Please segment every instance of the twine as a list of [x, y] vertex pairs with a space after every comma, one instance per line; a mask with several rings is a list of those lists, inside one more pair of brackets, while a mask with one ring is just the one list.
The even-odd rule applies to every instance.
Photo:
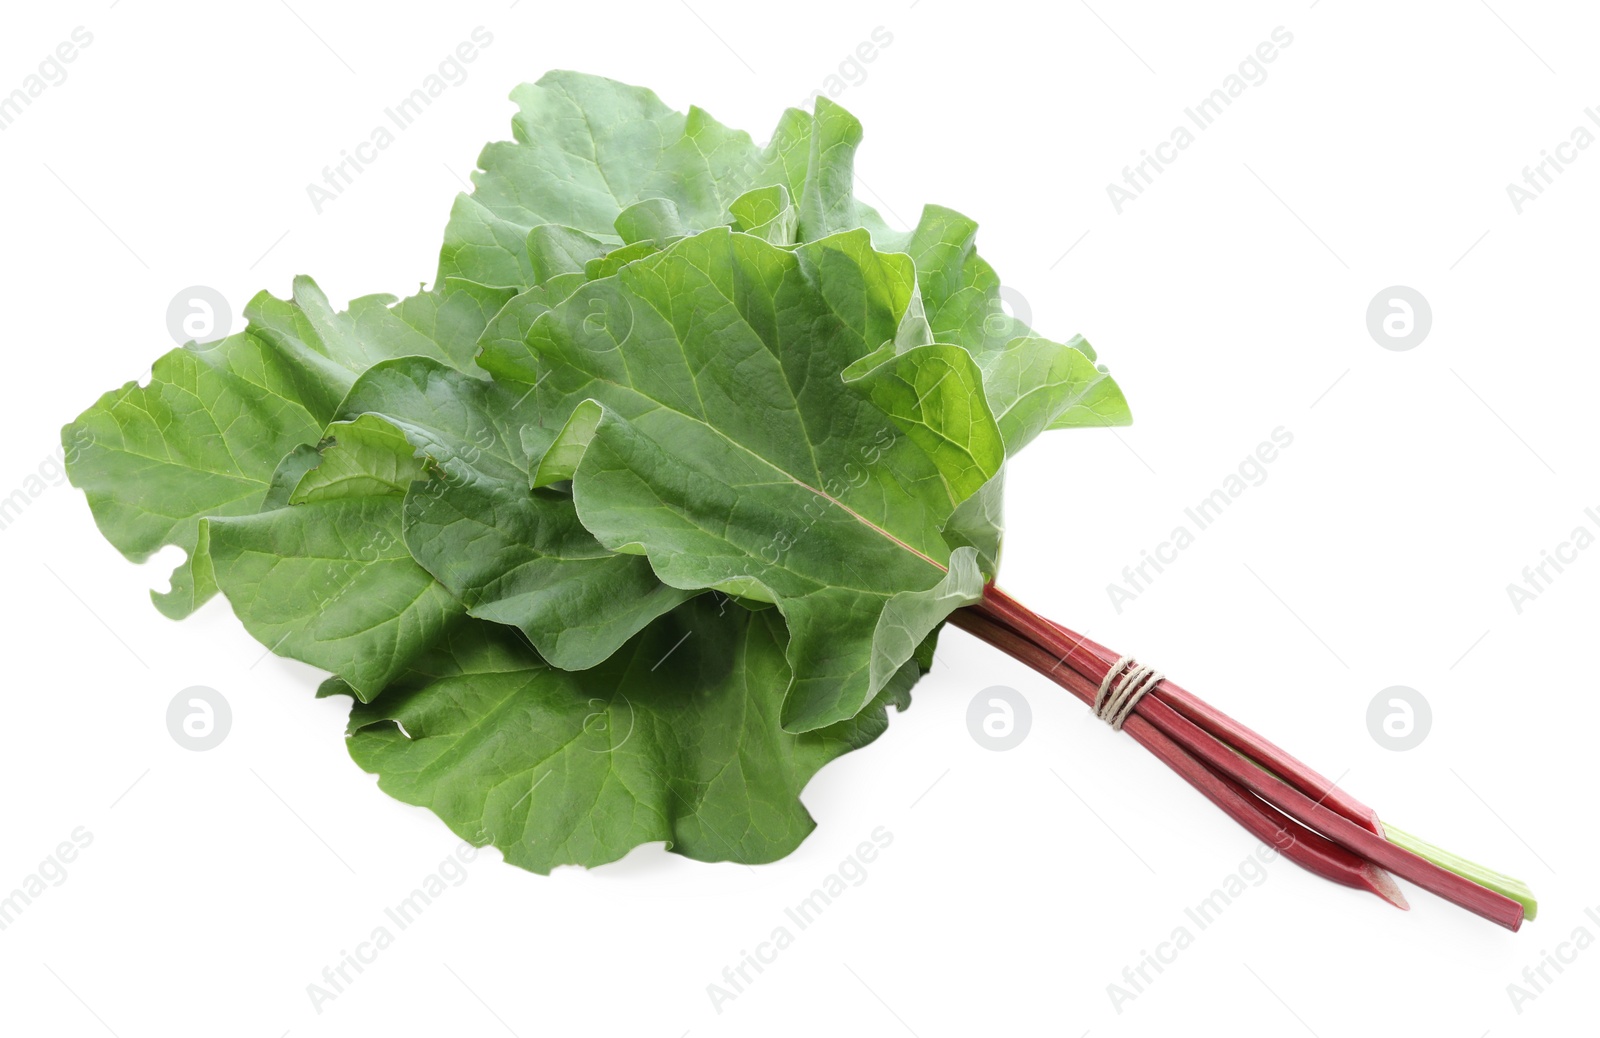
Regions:
[[1131, 657], [1120, 658], [1108, 671], [1099, 688], [1093, 706], [1094, 714], [1118, 731], [1141, 698], [1164, 679], [1164, 675], [1147, 665], [1138, 663]]

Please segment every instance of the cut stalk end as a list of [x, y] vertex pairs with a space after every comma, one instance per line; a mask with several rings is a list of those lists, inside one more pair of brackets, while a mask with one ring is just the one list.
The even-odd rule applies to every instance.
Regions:
[[1409, 911], [1410, 905], [1403, 892], [1390, 873], [1384, 869], [1368, 862], [1363, 869], [1363, 875], [1366, 882], [1366, 888], [1387, 902], [1404, 911]]
[[1462, 858], [1386, 822], [1382, 824], [1385, 836], [1389, 841], [1438, 866], [1521, 904], [1524, 911], [1523, 917], [1525, 921], [1533, 920], [1537, 913], [1537, 899], [1526, 883]]

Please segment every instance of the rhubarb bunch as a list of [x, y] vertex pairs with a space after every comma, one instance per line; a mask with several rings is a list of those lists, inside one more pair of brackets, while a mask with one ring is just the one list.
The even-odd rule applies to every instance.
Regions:
[[[133, 560], [174, 544], [187, 556], [156, 605], [177, 619], [221, 591], [247, 630], [271, 649], [332, 672], [320, 693], [352, 696], [348, 750], [394, 797], [430, 808], [460, 835], [499, 846], [508, 861], [535, 871], [613, 861], [645, 841], [700, 860], [768, 861], [790, 852], [814, 825], [798, 796], [818, 767], [877, 738], [929, 665], [941, 625], [952, 621], [1090, 702], [1119, 657], [1026, 609], [997, 590], [1005, 463], [1047, 430], [1124, 425], [1132, 419], [1122, 392], [1083, 338], [1047, 339], [1003, 311], [997, 273], [975, 250], [976, 225], [960, 213], [928, 205], [910, 230], [896, 230], [853, 196], [860, 123], [828, 99], [784, 114], [765, 147], [699, 109], [676, 113], [646, 89], [559, 71], [515, 90], [514, 140], [490, 144], [450, 215], [433, 287], [405, 299], [368, 295], [339, 311], [307, 277], [284, 300], [262, 293], [247, 306], [248, 328], [211, 345], [189, 344], [156, 360], [151, 379], [108, 392], [64, 430], [70, 470], [108, 541]], [[1311, 871], [1405, 905], [1392, 873], [1514, 929], [1533, 904], [1522, 888], [1384, 827], [1371, 811], [1284, 752], [1167, 681], [1139, 699], [1123, 729], [1243, 825]]]

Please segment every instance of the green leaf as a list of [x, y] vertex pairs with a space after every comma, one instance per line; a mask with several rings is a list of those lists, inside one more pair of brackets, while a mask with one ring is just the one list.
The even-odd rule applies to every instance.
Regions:
[[342, 493], [404, 493], [404, 538], [412, 556], [476, 617], [518, 627], [552, 665], [578, 670], [600, 663], [649, 622], [687, 598], [686, 592], [659, 584], [644, 559], [609, 552], [580, 524], [570, 495], [531, 490], [525, 439], [531, 435], [539, 451], [550, 441], [548, 431], [541, 436], [531, 386], [481, 381], [424, 358], [404, 358], [376, 365], [357, 381], [328, 432], [321, 465], [304, 476], [295, 500], [328, 496], [330, 483]]
[[359, 414], [354, 419], [330, 425], [310, 467], [303, 470], [283, 503], [287, 505], [345, 497], [403, 496], [415, 481], [426, 478], [426, 470], [403, 430], [381, 415]]
[[291, 503], [291, 499], [308, 471], [319, 466], [322, 456], [317, 446], [310, 444], [300, 444], [282, 458], [270, 479], [268, 489], [259, 510], [266, 511], [286, 507]]
[[999, 568], [1004, 527], [1003, 510], [1003, 498], [1005, 471], [1003, 467], [973, 495], [958, 505], [944, 528], [945, 540], [953, 546], [971, 548], [976, 554], [980, 570], [986, 583], [994, 580]]
[[274, 347], [246, 331], [211, 344], [175, 349], [156, 361], [146, 386], [131, 382], [104, 396], [62, 431], [71, 483], [84, 491], [102, 534], [127, 557], [140, 562], [164, 545], [175, 544], [190, 556], [173, 574], [170, 592], [152, 594], [160, 611], [176, 619], [193, 611], [216, 591], [198, 538], [201, 517], [247, 514], [258, 509], [280, 459], [300, 443], [317, 439], [322, 421], [305, 403], [299, 370]]
[[533, 487], [544, 487], [571, 480], [605, 412], [599, 403], [593, 400], [584, 400], [577, 404], [566, 424], [553, 440], [537, 463], [532, 482]]
[[[817, 240], [839, 232], [882, 223], [871, 210], [859, 205], [854, 196], [854, 152], [863, 137], [862, 125], [844, 109], [826, 98], [818, 96], [815, 105], [815, 117], [809, 143], [810, 151], [807, 177], [800, 204], [799, 227], [802, 242]], [[865, 222], [869, 212], [873, 221]]]
[[606, 245], [575, 229], [555, 224], [542, 224], [532, 228], [528, 236], [528, 248], [533, 285], [541, 286], [562, 275], [582, 273], [587, 263], [604, 255], [609, 250]]
[[985, 355], [984, 386], [1009, 452], [1013, 455], [1045, 429], [1124, 426], [1131, 423], [1131, 414], [1120, 388], [1091, 361], [1087, 345], [1080, 337], [1067, 345], [1036, 337], [1012, 339], [1005, 347]]
[[1104, 370], [1095, 366], [1095, 351], [1079, 336], [1062, 345], [1035, 335], [1021, 320], [1005, 312], [1000, 295], [1001, 284], [992, 267], [975, 252], [976, 223], [958, 212], [929, 205], [904, 246], [915, 260], [931, 334], [936, 341], [960, 343], [972, 353], [983, 372], [984, 392], [1003, 430], [1009, 453], [1014, 454], [1045, 429], [1128, 425], [1132, 418], [1120, 389]]
[[516, 141], [491, 143], [481, 152], [472, 195], [460, 195], [450, 219], [439, 274], [500, 286], [527, 286], [534, 282], [526, 243], [530, 231], [540, 224], [561, 224], [610, 244], [623, 242], [615, 223], [624, 210], [648, 199], [669, 199], [684, 225], [695, 230], [725, 222], [728, 204], [751, 187], [779, 183], [795, 188], [808, 121], [786, 116], [769, 147], [757, 150], [748, 134], [726, 128], [698, 107], [685, 114], [668, 109], [653, 92], [599, 77], [557, 70], [511, 93], [520, 110], [513, 123]]
[[649, 243], [659, 248], [687, 233], [675, 203], [668, 198], [649, 198], [626, 207], [616, 218], [615, 230], [626, 244]]
[[478, 365], [495, 377], [537, 383], [540, 376], [533, 358], [526, 348], [525, 342], [535, 320], [589, 278], [581, 272], [565, 274], [523, 291], [511, 299], [488, 323], [478, 343]]
[[980, 394], [963, 412], [983, 416], [991, 443], [960, 465], [895, 429], [895, 419], [838, 374], [899, 335], [914, 313], [914, 274], [908, 257], [873, 251], [864, 231], [853, 231], [786, 251], [751, 236], [715, 228], [583, 287], [534, 324], [530, 344], [549, 373], [537, 390], [544, 413], [572, 414], [585, 399], [601, 406], [571, 480], [579, 518], [607, 549], [645, 554], [663, 583], [685, 589], [713, 588], [777, 604], [790, 629], [789, 660], [796, 677], [782, 719], [793, 731], [812, 730], [853, 716], [878, 693], [914, 645], [953, 609], [980, 596], [982, 582], [971, 547], [953, 553], [940, 530], [960, 501], [999, 470], [997, 433]]
[[729, 207], [735, 229], [751, 234], [776, 245], [790, 245], [796, 242], [799, 214], [792, 202], [788, 191], [781, 183], [753, 189], [740, 196]]
[[842, 374], [844, 381], [862, 388], [873, 402], [933, 458], [950, 489], [950, 500], [960, 503], [979, 491], [1000, 469], [1005, 459], [1005, 443], [1000, 425], [985, 403], [983, 378], [971, 354], [957, 346], [927, 343], [899, 353], [895, 344], [891, 343], [847, 367]]
[[[403, 356], [431, 357], [466, 373], [477, 374], [473, 351], [451, 355], [445, 345], [408, 322], [407, 317], [427, 321], [437, 331], [439, 310], [416, 303], [402, 309], [392, 296], [374, 295], [353, 300], [348, 311], [335, 312], [322, 291], [308, 278], [295, 278], [291, 300], [280, 300], [264, 292], [257, 295], [245, 308], [253, 334], [275, 346], [297, 374], [300, 394], [311, 413], [330, 417], [359, 374], [380, 361]], [[472, 286], [466, 290], [478, 303], [481, 286]], [[502, 302], [510, 295], [494, 293]]]
[[[1046, 429], [1127, 425], [1132, 419], [1121, 390], [1086, 355], [1087, 344], [1080, 339], [1066, 345], [1036, 337], [1015, 338], [1001, 348], [972, 353], [963, 347], [941, 344], [907, 346], [892, 342], [843, 371], [844, 381], [859, 386], [930, 452], [943, 452], [950, 464], [940, 466], [949, 472], [965, 458], [970, 469], [960, 485], [963, 500], [996, 472], [1004, 457], [1014, 455]], [[972, 401], [987, 400], [989, 407], [973, 408]]]
[[1045, 428], [1128, 425], [1132, 419], [1120, 390], [1104, 371], [1094, 366], [1095, 354], [1081, 336], [1064, 345], [1036, 336], [1023, 321], [1007, 313], [1002, 305], [1000, 279], [975, 248], [977, 224], [961, 214], [940, 206], [926, 205], [916, 227], [908, 233], [890, 230], [877, 213], [854, 198], [854, 154], [862, 138], [861, 124], [843, 108], [819, 97], [811, 140], [811, 153], [800, 217], [801, 240], [812, 240], [839, 230], [865, 225], [878, 248], [909, 253], [914, 263], [931, 342], [958, 344], [972, 354], [983, 374], [984, 392], [1003, 429], [1008, 450], [1012, 455]]
[[698, 109], [674, 113], [648, 90], [562, 71], [516, 90], [515, 141], [490, 144], [450, 216], [434, 288], [405, 299], [368, 295], [338, 312], [310, 279], [297, 279], [290, 299], [254, 298], [245, 333], [161, 357], [148, 384], [110, 393], [63, 432], [69, 470], [110, 541], [135, 559], [173, 543], [190, 552], [158, 606], [179, 617], [221, 588], [248, 630], [272, 650], [335, 672], [318, 694], [353, 694], [350, 751], [394, 796], [430, 807], [467, 839], [492, 838], [513, 862], [535, 870], [613, 860], [645, 841], [703, 860], [764, 861], [789, 853], [813, 825], [797, 797], [819, 766], [875, 737], [930, 663], [934, 637], [950, 611], [976, 600], [999, 563], [1004, 462], [1044, 430], [1127, 423], [1127, 404], [1084, 340], [1049, 341], [1003, 309], [1000, 278], [975, 250], [976, 223], [931, 205], [910, 230], [896, 230], [853, 194], [861, 124], [826, 98], [810, 114], [788, 109], [765, 148]]
[[1030, 332], [1026, 326], [1004, 312], [1000, 298], [1001, 282], [992, 267], [975, 252], [977, 222], [943, 206], [927, 205], [903, 246], [915, 261], [922, 276], [921, 287], [933, 335], [940, 341], [959, 342], [982, 354]]
[[391, 305], [392, 297], [369, 295], [337, 314], [311, 279], [297, 277], [290, 301], [259, 294], [246, 308], [249, 330], [206, 345], [189, 344], [156, 360], [148, 384], [130, 383], [104, 396], [62, 431], [69, 477], [86, 495], [102, 534], [127, 557], [139, 562], [168, 543], [186, 550], [188, 557], [173, 573], [171, 590], [151, 596], [162, 613], [176, 619], [188, 615], [216, 592], [198, 529], [202, 517], [246, 515], [260, 510], [281, 458], [302, 444], [314, 443], [358, 374], [377, 360], [403, 355], [431, 356], [481, 378], [472, 358], [487, 319], [510, 295], [463, 282]]
[[502, 630], [475, 623], [458, 629], [381, 698], [351, 711], [349, 750], [360, 767], [378, 774], [380, 787], [399, 800], [431, 808], [454, 832], [474, 842], [492, 842], [512, 864], [544, 874], [563, 863], [593, 866], [618, 859], [640, 843], [663, 842], [674, 852], [701, 861], [767, 862], [789, 854], [815, 826], [798, 797], [814, 773], [827, 762], [875, 739], [887, 726], [887, 708], [908, 706], [910, 686], [928, 663], [931, 643], [910, 659], [867, 709], [850, 721], [797, 736], [783, 730], [778, 717], [788, 679], [782, 624], [772, 612], [752, 612], [706, 595], [655, 622], [602, 665], [579, 674], [551, 669]]
[[[515, 122], [518, 142], [492, 145], [484, 153], [470, 222], [483, 219], [486, 207], [504, 224], [506, 242], [529, 235], [528, 255], [543, 222], [573, 223], [560, 232], [589, 240], [585, 272], [590, 280], [605, 277], [680, 237], [725, 224], [780, 245], [823, 238], [836, 232], [865, 226], [879, 249], [911, 254], [932, 334], [925, 340], [958, 345], [973, 353], [987, 377], [986, 393], [997, 416], [1010, 415], [1025, 397], [1031, 402], [1012, 424], [1030, 428], [1037, 423], [1029, 414], [1055, 405], [1033, 400], [1041, 390], [1058, 395], [1080, 392], [1085, 402], [1057, 425], [1055, 415], [1043, 427], [1125, 424], [1131, 420], [1115, 386], [1102, 370], [1098, 389], [1082, 388], [1088, 379], [1069, 358], [1007, 364], [1008, 343], [1035, 334], [1001, 307], [1000, 279], [974, 248], [977, 224], [954, 210], [928, 205], [912, 231], [893, 231], [873, 209], [855, 198], [855, 152], [863, 137], [860, 122], [839, 105], [819, 96], [814, 115], [789, 109], [764, 151], [695, 108], [687, 116], [670, 111], [649, 91], [578, 73], [555, 72], [513, 94], [522, 108]], [[513, 320], [498, 322], [483, 344], [482, 365], [498, 376], [536, 382], [538, 373], [521, 345], [533, 318], [560, 299], [540, 293], [522, 301]], [[523, 284], [542, 279], [531, 259], [511, 257], [494, 283]], [[1077, 338], [1062, 349], [1076, 348], [1092, 363], [1095, 354]], [[629, 244], [596, 256], [600, 242]], [[1041, 384], [1017, 382], [1017, 375], [1038, 374]], [[1006, 438], [1017, 450], [1030, 436]], [[1065, 378], [1070, 386], [1051, 388]]]
[[336, 673], [364, 700], [372, 699], [466, 614], [462, 606], [413, 559], [401, 539], [401, 498], [389, 496], [333, 498], [246, 516], [205, 519], [202, 524], [218, 584], [249, 633], [277, 654], [289, 656]]
[[587, 264], [585, 270], [585, 275], [588, 280], [595, 280], [612, 275], [630, 262], [654, 254], [661, 250], [655, 242], [647, 240], [633, 243], [614, 250], [606, 255]]

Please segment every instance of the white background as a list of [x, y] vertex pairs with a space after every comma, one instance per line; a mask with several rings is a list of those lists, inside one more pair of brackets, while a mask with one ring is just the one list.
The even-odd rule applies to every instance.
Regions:
[[[1, 769], [0, 893], [21, 882], [78, 825], [94, 842], [0, 937], [0, 1030], [48, 1035], [681, 1034], [1164, 1035], [1171, 1033], [1537, 1035], [1593, 1031], [1600, 951], [1567, 945], [1565, 970], [1517, 1010], [1507, 988], [1581, 928], [1600, 937], [1600, 883], [1595, 882], [1593, 640], [1600, 551], [1587, 551], [1519, 614], [1505, 589], [1600, 507], [1594, 464], [1596, 148], [1585, 152], [1519, 215], [1505, 190], [1600, 104], [1591, 51], [1597, 18], [1578, 4], [1230, 4], [872, 2], [840, 4], [450, 2], [367, 5], [269, 1], [13, 4], [0, 39], [0, 93], [9, 92], [79, 25], [94, 42], [0, 137], [6, 387], [0, 496], [50, 468], [60, 425], [167, 349], [166, 305], [186, 285], [213, 285], [235, 305], [308, 272], [335, 298], [411, 290], [431, 276], [447, 211], [484, 142], [509, 137], [510, 88], [557, 67], [648, 84], [676, 108], [696, 103], [760, 139], [880, 26], [893, 38], [837, 98], [865, 122], [861, 194], [901, 226], [932, 200], [979, 218], [982, 248], [1046, 334], [1085, 333], [1126, 389], [1138, 418], [1132, 430], [1050, 434], [1013, 467], [1004, 584], [1034, 608], [1143, 658], [1294, 751], [1404, 827], [1528, 880], [1542, 897], [1540, 917], [1514, 936], [1414, 889], [1408, 914], [1277, 861], [1136, 998], [1115, 1009], [1107, 991], [1254, 851], [1247, 834], [1060, 690], [955, 630], [945, 634], [935, 669], [882, 741], [823, 770], [803, 797], [820, 826], [793, 857], [761, 868], [692, 863], [647, 846], [607, 868], [535, 877], [485, 855], [337, 999], [314, 1011], [306, 988], [448, 856], [456, 841], [431, 814], [386, 798], [342, 749], [347, 700], [313, 700], [317, 672], [261, 654], [220, 599], [178, 625], [147, 603], [174, 559], [128, 565], [97, 534], [80, 493], [50, 484], [1, 532], [9, 671]], [[495, 37], [469, 74], [319, 216], [304, 189], [480, 24]], [[1255, 485], [1119, 615], [1105, 591], [1279, 425], [1295, 439]], [[1105, 191], [1281, 25], [1293, 45], [1120, 216]], [[894, 841], [854, 886], [719, 1013], [706, 991], [879, 825]], [[188, 685], [216, 687], [232, 703], [233, 729], [220, 748], [196, 754], [167, 735], [166, 704]], [[1389, 285], [1413, 286], [1432, 303], [1432, 333], [1407, 353], [1381, 349], [1366, 329], [1367, 304]], [[1432, 704], [1433, 730], [1416, 750], [1388, 751], [1368, 733], [1367, 704], [1389, 685], [1413, 686]], [[995, 683], [1026, 693], [1034, 725], [1020, 748], [993, 753], [967, 733], [968, 702]]]

